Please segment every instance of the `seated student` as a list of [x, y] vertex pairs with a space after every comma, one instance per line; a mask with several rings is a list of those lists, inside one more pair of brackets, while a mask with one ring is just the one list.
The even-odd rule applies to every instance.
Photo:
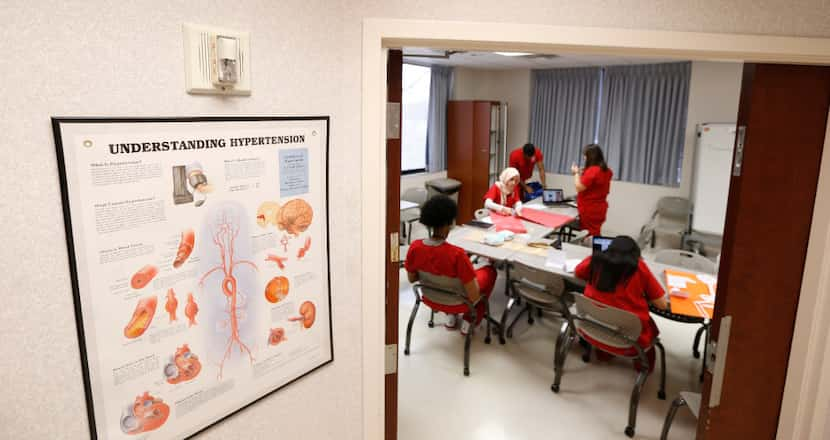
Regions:
[[[406, 255], [405, 266], [410, 283], [418, 281], [418, 271], [424, 271], [436, 275], [457, 278], [463, 283], [468, 299], [474, 303], [484, 296], [476, 305], [477, 317], [476, 326], [484, 316], [485, 304], [493, 288], [498, 272], [490, 265], [475, 269], [464, 250], [447, 242], [446, 239], [457, 214], [457, 205], [452, 199], [444, 195], [436, 195], [427, 201], [421, 208], [420, 221], [429, 229], [429, 238], [412, 242]], [[465, 335], [470, 331], [471, 316], [468, 312], [464, 317], [460, 332]], [[449, 329], [457, 328], [456, 314], [450, 314], [449, 319], [445, 326]], [[431, 305], [425, 300], [426, 305]]]
[[[637, 342], [643, 348], [648, 347], [659, 332], [649, 313], [648, 302], [660, 309], [666, 310], [668, 305], [663, 288], [640, 257], [640, 249], [634, 240], [627, 236], [619, 236], [614, 239], [605, 252], [595, 252], [593, 256], [585, 259], [575, 269], [575, 276], [587, 282], [584, 293], [586, 297], [633, 313], [639, 317], [642, 324], [642, 330]], [[623, 350], [605, 345], [590, 339], [591, 344], [601, 348], [605, 351], [628, 356], [636, 354], [634, 349]], [[654, 349], [647, 351], [650, 370], [654, 368]], [[635, 368], [639, 369], [639, 362], [635, 362]]]
[[498, 213], [506, 215], [511, 215], [515, 213], [520, 213], [522, 205], [520, 192], [519, 179], [519, 173], [517, 169], [510, 167], [504, 170], [500, 175], [499, 180], [493, 184], [484, 196], [484, 204], [485, 208]]

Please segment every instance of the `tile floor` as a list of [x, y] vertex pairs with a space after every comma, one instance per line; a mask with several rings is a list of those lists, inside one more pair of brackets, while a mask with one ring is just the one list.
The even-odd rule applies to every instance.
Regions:
[[[501, 346], [495, 336], [491, 345], [484, 345], [484, 325], [475, 332], [471, 353], [470, 377], [462, 376], [463, 338], [458, 331], [450, 332], [442, 326], [444, 315], [436, 315], [436, 327], [428, 328], [429, 310], [422, 305], [413, 328], [410, 356], [403, 355], [406, 326], [414, 301], [412, 290], [402, 270], [400, 291], [399, 410], [399, 440], [444, 439], [459, 440], [626, 439], [623, 431], [627, 422], [628, 403], [635, 376], [630, 364], [622, 360], [582, 362], [580, 348], [575, 345], [567, 359], [559, 395], [549, 391], [553, 378], [552, 357], [559, 323], [553, 318], [538, 319], [531, 327], [523, 319], [514, 329], [514, 337]], [[667, 400], [657, 400], [658, 377], [655, 372], [646, 383], [640, 402], [635, 439], [658, 439], [671, 400], [682, 390], [699, 390], [698, 375], [701, 362], [691, 356], [691, 344], [697, 327], [656, 318], [666, 352], [667, 374]], [[697, 421], [687, 409], [680, 409], [669, 434], [670, 439], [694, 439]], [[494, 316], [500, 316], [505, 304], [503, 275], [501, 273], [491, 300], [491, 310]]]

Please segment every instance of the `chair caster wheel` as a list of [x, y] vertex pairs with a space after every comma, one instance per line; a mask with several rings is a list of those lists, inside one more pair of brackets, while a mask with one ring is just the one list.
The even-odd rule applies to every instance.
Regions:
[[409, 355], [410, 353], [409, 349], [405, 349], [404, 352], [405, 355]]
[[699, 359], [700, 357], [700, 353], [698, 352], [693, 352], [693, 356], [695, 359]]
[[432, 322], [428, 322], [428, 327], [430, 328], [434, 328], [434, 323]]
[[658, 392], [658, 399], [663, 400], [667, 399], [666, 398], [666, 394], [665, 391], [661, 391], [663, 390], [659, 391]]
[[486, 345], [491, 343], [491, 339], [488, 335], [488, 337], [486, 337], [484, 341]]
[[469, 368], [464, 368], [464, 376], [469, 376], [470, 372], [469, 374]]
[[506, 344], [506, 340], [504, 338], [500, 338], [499, 341], [501, 345], [505, 345]]
[[582, 361], [585, 363], [589, 363], [590, 361], [590, 354], [588, 353], [582, 355]]
[[552, 385], [551, 388], [552, 392], [557, 393], [559, 392], [559, 386], [557, 385]]
[[533, 325], [535, 321], [535, 320], [531, 318], [532, 319], [528, 319], [528, 323], [529, 325]]
[[633, 438], [635, 433], [635, 431], [633, 427], [629, 426], [627, 426], [625, 430], [625, 435], [629, 437], [629, 438]]

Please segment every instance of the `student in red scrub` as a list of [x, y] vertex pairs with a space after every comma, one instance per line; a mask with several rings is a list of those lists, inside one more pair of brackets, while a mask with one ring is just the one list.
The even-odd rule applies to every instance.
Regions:
[[[584, 292], [585, 296], [605, 304], [631, 312], [638, 316], [642, 324], [642, 330], [637, 342], [640, 347], [646, 349], [660, 332], [655, 323], [650, 317], [648, 303], [652, 303], [655, 307], [665, 310], [668, 306], [663, 288], [640, 257], [640, 249], [634, 240], [627, 236], [619, 236], [613, 240], [606, 251], [598, 252], [582, 261], [575, 269], [575, 276], [587, 282]], [[629, 356], [637, 354], [635, 349], [624, 350], [605, 345], [594, 340], [587, 336], [580, 334], [580, 336], [606, 352]], [[654, 348], [647, 352], [650, 370], [654, 368]], [[639, 370], [638, 361], [634, 366]]]
[[546, 175], [543, 163], [543, 156], [540, 150], [531, 143], [526, 143], [522, 148], [518, 148], [512, 151], [509, 156], [509, 167], [515, 168], [519, 171], [520, 177], [520, 183], [523, 199], [529, 194], [533, 192], [531, 188], [527, 185], [527, 181], [532, 176], [534, 165], [538, 169], [540, 181], [544, 189], [546, 186]]
[[484, 197], [484, 207], [489, 210], [495, 212], [505, 215], [512, 215], [516, 213], [520, 213], [522, 205], [519, 184], [519, 171], [511, 167], [506, 169], [499, 175], [499, 180], [492, 185]]
[[[470, 301], [476, 303], [477, 317], [476, 326], [482, 320], [485, 310], [485, 303], [489, 298], [496, 280], [497, 272], [492, 266], [488, 265], [475, 269], [464, 250], [445, 241], [457, 214], [457, 204], [446, 195], [436, 195], [427, 201], [421, 209], [420, 222], [429, 229], [429, 238], [413, 241], [409, 248], [405, 262], [408, 279], [411, 283], [418, 281], [418, 271], [424, 271], [432, 274], [460, 279]], [[422, 298], [423, 302], [434, 310], [446, 313], [450, 316], [445, 326], [449, 329], [457, 328], [456, 314], [465, 312], [467, 308], [464, 304], [457, 306], [446, 306], [434, 304], [426, 298]], [[465, 335], [470, 331], [471, 314], [465, 313], [460, 332]]]
[[608, 204], [606, 198], [610, 191], [610, 185], [613, 175], [612, 170], [607, 166], [601, 148], [595, 144], [588, 144], [584, 150], [584, 171], [580, 170], [575, 163], [571, 166], [574, 177], [574, 183], [577, 194], [577, 204], [581, 229], [588, 230], [590, 236], [601, 236], [601, 228], [606, 219]]

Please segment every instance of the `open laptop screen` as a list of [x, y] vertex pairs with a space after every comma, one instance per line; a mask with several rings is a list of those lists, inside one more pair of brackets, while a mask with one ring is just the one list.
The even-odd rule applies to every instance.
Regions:
[[603, 252], [607, 250], [614, 238], [615, 237], [594, 236], [592, 239], [592, 246], [594, 251], [598, 251]]
[[562, 189], [543, 189], [543, 203], [558, 203], [564, 201], [564, 194]]

